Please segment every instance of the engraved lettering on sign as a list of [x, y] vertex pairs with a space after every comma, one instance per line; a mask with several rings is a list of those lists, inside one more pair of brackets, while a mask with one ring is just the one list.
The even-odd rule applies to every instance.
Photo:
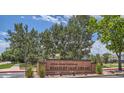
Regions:
[[94, 73], [95, 73], [95, 64], [93, 64], [89, 61], [78, 61], [68, 60], [70, 61], [66, 60], [48, 60], [43, 63], [45, 65], [46, 69], [46, 74], [49, 75], [56, 75], [60, 74], [58, 75], [71, 74], [86, 74], [91, 73], [89, 74]]

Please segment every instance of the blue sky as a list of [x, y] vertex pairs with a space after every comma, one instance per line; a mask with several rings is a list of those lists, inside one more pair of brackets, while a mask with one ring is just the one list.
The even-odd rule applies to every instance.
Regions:
[[[26, 16], [22, 15], [1, 15], [0, 18], [0, 52], [1, 54], [4, 50], [5, 51], [6, 48], [9, 47], [9, 42], [7, 42], [3, 39], [6, 37], [7, 37], [7, 31], [9, 30], [14, 31], [14, 24], [16, 23], [20, 23], [27, 24], [29, 28], [29, 30], [34, 27], [37, 30], [41, 32], [45, 30], [47, 28], [51, 27], [52, 25], [52, 24], [56, 23], [61, 24], [59, 23], [67, 24], [68, 21], [71, 16], [69, 15], [61, 15], [63, 16], [59, 15], [55, 16], [51, 15], [24, 15]], [[96, 41], [92, 47], [93, 47], [91, 51], [92, 54], [95, 54], [100, 53], [102, 54], [109, 51], [105, 48], [105, 47], [100, 41]], [[95, 16], [95, 18], [99, 20], [101, 17], [99, 16]], [[96, 39], [96, 35], [95, 34], [93, 38], [94, 40]], [[100, 49], [99, 48], [98, 50], [99, 46], [101, 46]]]

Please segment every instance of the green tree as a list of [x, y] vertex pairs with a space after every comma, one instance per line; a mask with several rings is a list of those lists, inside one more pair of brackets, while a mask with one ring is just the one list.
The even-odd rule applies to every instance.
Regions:
[[15, 55], [14, 55], [12, 50], [8, 48], [9, 49], [5, 49], [7, 50], [1, 54], [1, 60], [4, 61], [10, 61], [15, 62]]
[[100, 54], [96, 54], [95, 58], [96, 56], [96, 62], [102, 64], [102, 58]]
[[54, 56], [54, 51], [53, 53], [54, 50], [53, 49], [52, 36], [50, 31], [48, 30], [50, 29], [46, 29], [45, 31], [40, 33], [39, 38], [40, 38], [39, 41], [40, 39], [40, 44], [41, 54], [43, 58], [43, 59], [47, 59], [50, 58], [51, 55]]
[[103, 59], [104, 63], [108, 63], [109, 62], [109, 58], [110, 54], [109, 53], [105, 53], [104, 55], [103, 53]]
[[71, 53], [72, 57], [70, 58], [75, 59], [81, 59], [83, 56], [82, 55], [86, 56], [84, 55], [87, 55], [88, 57], [91, 47], [91, 46], [93, 43], [92, 38], [92, 34], [95, 32], [91, 31], [90, 31], [87, 29], [89, 24], [90, 18], [90, 16], [84, 15], [82, 16], [73, 16], [69, 21], [67, 27], [67, 40], [68, 48], [67, 52]]
[[94, 55], [90, 55], [90, 59], [92, 63], [96, 63], [96, 56]]
[[117, 16], [107, 15], [105, 17], [104, 15], [102, 20], [98, 22], [98, 26], [99, 34], [101, 37], [101, 41], [106, 44], [106, 47], [114, 53], [116, 53], [116, 54], [118, 58], [118, 70], [120, 70], [121, 72], [122, 68], [121, 59], [121, 55], [124, 50], [124, 18], [120, 18], [122, 17], [115, 15]]
[[30, 32], [28, 29], [28, 26], [27, 25], [23, 26], [22, 22], [21, 24], [15, 24], [15, 32], [13, 32], [9, 31], [9, 36], [8, 40], [10, 41], [10, 49], [14, 50], [13, 51], [13, 54], [15, 54], [17, 60], [18, 58], [20, 59], [21, 57], [22, 61], [26, 64], [26, 70], [27, 68], [28, 63], [32, 60], [30, 59], [32, 59], [36, 58], [38, 54], [38, 46], [37, 48], [38, 44], [38, 34], [36, 30], [34, 29], [33, 28]]
[[[45, 57], [46, 58], [51, 58], [49, 57], [55, 58], [56, 53], [57, 54], [60, 54], [60, 58], [63, 59], [75, 59], [80, 60], [83, 56], [81, 55], [89, 55], [90, 50], [92, 43], [93, 45], [92, 37], [93, 31], [89, 31], [88, 28], [89, 23], [90, 19], [90, 16], [86, 16], [88, 15], [84, 16], [73, 16], [69, 21], [67, 25], [65, 26], [62, 24], [54, 24], [50, 29], [46, 29], [45, 31], [40, 33], [40, 40], [42, 47], [42, 53]], [[83, 54], [82, 52], [83, 49]]]
[[28, 49], [27, 48], [27, 37], [28, 39], [27, 35], [28, 31], [27, 30], [27, 26], [24, 27], [23, 24], [16, 24], [14, 25], [15, 31], [15, 32], [8, 31], [9, 36], [8, 40], [10, 41], [10, 48], [14, 51], [12, 52], [16, 54], [16, 57], [20, 58], [24, 58], [21, 60], [24, 60], [22, 61], [26, 63], [27, 61], [27, 57], [26, 59]]
[[33, 28], [30, 32], [27, 25], [19, 24], [15, 24], [15, 31], [13, 32], [9, 31], [9, 36], [8, 40], [10, 41], [10, 48], [13, 52], [14, 57], [15, 55], [15, 60], [18, 60], [27, 64], [28, 62], [32, 62], [33, 63], [37, 61], [39, 57], [40, 58], [47, 59], [51, 58], [55, 58], [56, 54], [58, 54], [60, 55], [60, 59], [74, 59], [79, 60], [84, 56], [82, 55], [87, 55], [88, 57], [90, 50], [91, 46], [93, 43], [92, 39], [92, 35], [94, 32], [90, 30], [89, 25], [95, 22], [96, 20], [92, 19], [94, 18], [87, 15], [83, 15], [85, 16], [73, 16], [69, 21], [67, 25], [59, 24], [53, 24], [51, 28], [44, 30], [46, 31], [40, 32], [37, 31]]
[[2, 55], [0, 53], [0, 63], [2, 60]]
[[51, 34], [51, 39], [53, 44], [52, 53], [55, 55], [53, 56], [54, 58], [56, 53], [57, 55], [57, 53], [61, 55], [59, 56], [62, 56], [63, 48], [63, 25], [61, 24], [55, 24], [50, 28]]
[[28, 58], [31, 63], [36, 63], [37, 62], [40, 55], [40, 53], [39, 49], [40, 51], [39, 46], [40, 48], [39, 43], [39, 36], [38, 31], [37, 31], [33, 28], [29, 33], [29, 37], [28, 35], [29, 39], [29, 49], [28, 47], [29, 51]]

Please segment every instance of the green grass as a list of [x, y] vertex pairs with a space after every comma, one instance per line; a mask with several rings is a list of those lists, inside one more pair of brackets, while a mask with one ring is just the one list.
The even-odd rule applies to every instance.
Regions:
[[21, 68], [25, 67], [25, 63], [20, 63], [19, 67], [20, 65], [20, 69]]
[[[118, 63], [106, 63], [108, 64], [103, 64], [103, 67], [106, 68], [117, 68], [118, 67]], [[124, 67], [124, 63], [122, 63], [122, 67]]]
[[0, 64], [0, 69], [4, 69], [12, 67], [14, 64], [2, 64], [1, 66]]
[[[25, 65], [25, 63], [20, 63], [19, 67], [20, 65], [20, 68], [25, 68], [26, 63]], [[31, 65], [34, 67], [36, 67], [36, 64], [33, 64], [35, 65]]]

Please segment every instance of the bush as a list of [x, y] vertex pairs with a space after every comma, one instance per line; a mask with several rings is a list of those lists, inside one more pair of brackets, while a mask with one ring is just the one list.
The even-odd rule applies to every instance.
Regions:
[[27, 78], [32, 78], [33, 76], [33, 71], [31, 65], [27, 70], [25, 74]]
[[44, 65], [40, 64], [39, 63], [38, 73], [41, 78], [44, 78], [45, 76], [45, 69]]
[[97, 62], [96, 69], [96, 73], [98, 74], [102, 74], [102, 64], [98, 63]]

